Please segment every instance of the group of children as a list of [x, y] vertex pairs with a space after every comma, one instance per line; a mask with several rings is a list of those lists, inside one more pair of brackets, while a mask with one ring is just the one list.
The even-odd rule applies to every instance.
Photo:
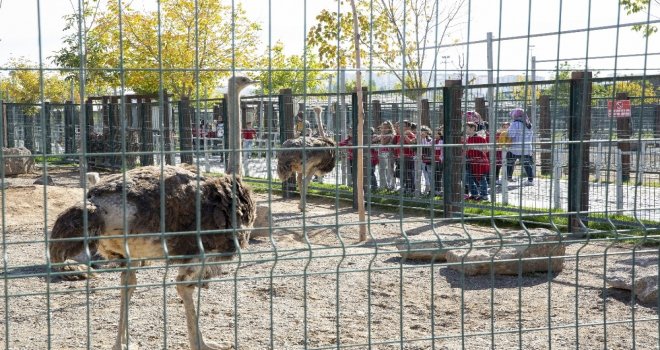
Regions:
[[[522, 166], [528, 179], [521, 184], [525, 187], [534, 185], [533, 138], [532, 125], [526, 113], [520, 108], [516, 108], [509, 113], [512, 120], [508, 122], [504, 122], [498, 130], [495, 136], [497, 140], [497, 146], [495, 163], [496, 167], [495, 173], [496, 185], [502, 184], [499, 179], [503, 161], [503, 152], [506, 160], [506, 177], [509, 182], [513, 182], [512, 174], [517, 160], [521, 160]], [[490, 162], [488, 149], [489, 137], [488, 126], [477, 112], [470, 111], [466, 113], [467, 122], [465, 126], [466, 137], [465, 141], [467, 150], [465, 154], [466, 159], [465, 182], [468, 192], [465, 199], [479, 201], [489, 201], [488, 193], [490, 174]]]

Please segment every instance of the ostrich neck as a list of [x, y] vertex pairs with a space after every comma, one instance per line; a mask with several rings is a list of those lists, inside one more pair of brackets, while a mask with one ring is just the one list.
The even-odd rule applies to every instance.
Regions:
[[230, 84], [227, 97], [228, 103], [228, 129], [229, 133], [228, 138], [228, 143], [229, 149], [233, 152], [230, 152], [230, 160], [228, 166], [227, 173], [233, 173], [240, 175], [242, 171], [241, 156], [241, 130], [240, 101], [240, 90], [239, 92], [234, 84]]
[[321, 113], [321, 111], [316, 111], [315, 109], [316, 120], [319, 133], [319, 136], [323, 138], [325, 138], [325, 134], [322, 122]]

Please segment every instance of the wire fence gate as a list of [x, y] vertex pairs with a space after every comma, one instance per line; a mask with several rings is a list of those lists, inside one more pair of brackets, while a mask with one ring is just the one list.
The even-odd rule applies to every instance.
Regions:
[[[192, 0], [79, 2], [0, 3], [0, 11], [24, 40], [38, 43], [36, 52], [2, 58], [0, 85], [2, 264], [1, 343], [5, 349], [180, 349], [327, 349], [658, 348], [660, 342], [658, 279], [660, 207], [660, 80], [657, 1], [516, 1], [356, 1], [265, 1], [261, 2]], [[6, 52], [21, 48], [0, 34]], [[35, 23], [13, 23], [6, 17], [35, 18]], [[361, 64], [356, 61], [356, 41], [362, 51]], [[358, 69], [362, 74], [361, 90], [355, 80]], [[65, 35], [54, 40], [49, 31]]]

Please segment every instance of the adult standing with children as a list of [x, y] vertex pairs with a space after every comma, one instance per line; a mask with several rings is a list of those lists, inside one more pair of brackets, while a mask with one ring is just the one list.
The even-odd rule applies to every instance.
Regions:
[[507, 173], [508, 181], [511, 182], [516, 161], [521, 159], [521, 164], [527, 177], [527, 181], [522, 182], [524, 186], [532, 186], [534, 183], [533, 138], [532, 124], [524, 110], [520, 108], [516, 108], [509, 113], [512, 120], [507, 133], [511, 141], [511, 145], [507, 154]]

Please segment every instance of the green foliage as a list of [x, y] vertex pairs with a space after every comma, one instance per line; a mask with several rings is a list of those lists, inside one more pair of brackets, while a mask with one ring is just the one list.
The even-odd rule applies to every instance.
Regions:
[[[647, 12], [651, 5], [651, 0], [620, 0], [619, 3], [625, 9], [627, 14], [630, 15], [635, 14], [641, 12]], [[645, 38], [653, 34], [658, 32], [658, 27], [654, 25], [648, 24], [640, 24], [632, 26], [632, 30], [642, 33]], [[654, 8], [660, 6], [660, 0], [654, 0], [655, 3]]]
[[[433, 60], [433, 50], [421, 50], [422, 47], [441, 45], [461, 12], [466, 1], [462, 0], [449, 3], [427, 0], [381, 1], [357, 0], [357, 13], [362, 61], [376, 69], [385, 69], [394, 74], [402, 85], [415, 89], [421, 89], [429, 85], [431, 75], [423, 73], [426, 61]], [[316, 16], [317, 24], [311, 27], [308, 33], [308, 45], [317, 50], [324, 67], [335, 69], [355, 65], [355, 50], [352, 12], [323, 10]], [[438, 5], [442, 6], [439, 10], [438, 23], [438, 39], [435, 38], [436, 28], [436, 13]], [[404, 63], [406, 68], [403, 74]]]
[[[599, 98], [612, 99], [616, 97], [615, 95], [619, 93], [625, 93], [630, 97], [637, 97], [630, 102], [633, 104], [639, 105], [643, 102], [647, 104], [651, 103], [656, 98], [656, 94], [654, 85], [648, 81], [616, 81], [616, 84], [595, 84], [593, 88], [593, 98]], [[644, 101], [638, 98], [643, 96], [645, 97]]]
[[271, 69], [266, 71], [261, 71], [256, 78], [261, 84], [258, 94], [278, 94], [281, 89], [288, 88], [292, 89], [293, 94], [314, 93], [326, 92], [328, 74], [322, 72], [323, 67], [318, 60], [318, 57], [312, 53], [307, 52], [307, 61], [303, 55], [293, 55], [287, 56], [284, 52], [284, 44], [278, 41], [271, 49], [266, 51], [259, 61], [259, 67], [271, 67]]
[[[159, 2], [161, 8], [160, 19], [158, 10], [137, 10], [131, 7], [131, 3], [121, 3], [121, 10], [116, 1], [109, 0], [105, 9], [87, 9], [84, 14], [86, 43], [85, 62], [89, 70], [88, 83], [111, 87], [120, 87], [122, 81], [127, 89], [143, 94], [154, 94], [158, 92], [162, 80], [163, 88], [180, 97], [186, 96], [194, 98], [198, 90], [200, 97], [212, 97], [221, 80], [232, 74], [225, 67], [247, 67], [254, 64], [254, 53], [259, 42], [257, 36], [260, 26], [249, 20], [241, 6], [237, 6], [232, 18], [231, 6], [216, 0], [163, 0]], [[55, 57], [54, 62], [64, 68], [75, 68], [80, 66], [76, 18], [74, 13], [64, 30], [72, 31], [64, 42], [65, 46]], [[70, 78], [76, 78], [75, 72], [71, 72]]]
[[[0, 79], [0, 90], [4, 94], [8, 94], [9, 100], [13, 102], [28, 104], [37, 104], [41, 103], [41, 81], [43, 78], [43, 90], [44, 100], [54, 103], [63, 103], [69, 96], [69, 83], [65, 82], [59, 75], [41, 70], [39, 70], [39, 65], [24, 58], [12, 58], [8, 63], [10, 70], [8, 76], [4, 77]], [[33, 115], [37, 113], [37, 108], [31, 108], [25, 111], [26, 114]]]

